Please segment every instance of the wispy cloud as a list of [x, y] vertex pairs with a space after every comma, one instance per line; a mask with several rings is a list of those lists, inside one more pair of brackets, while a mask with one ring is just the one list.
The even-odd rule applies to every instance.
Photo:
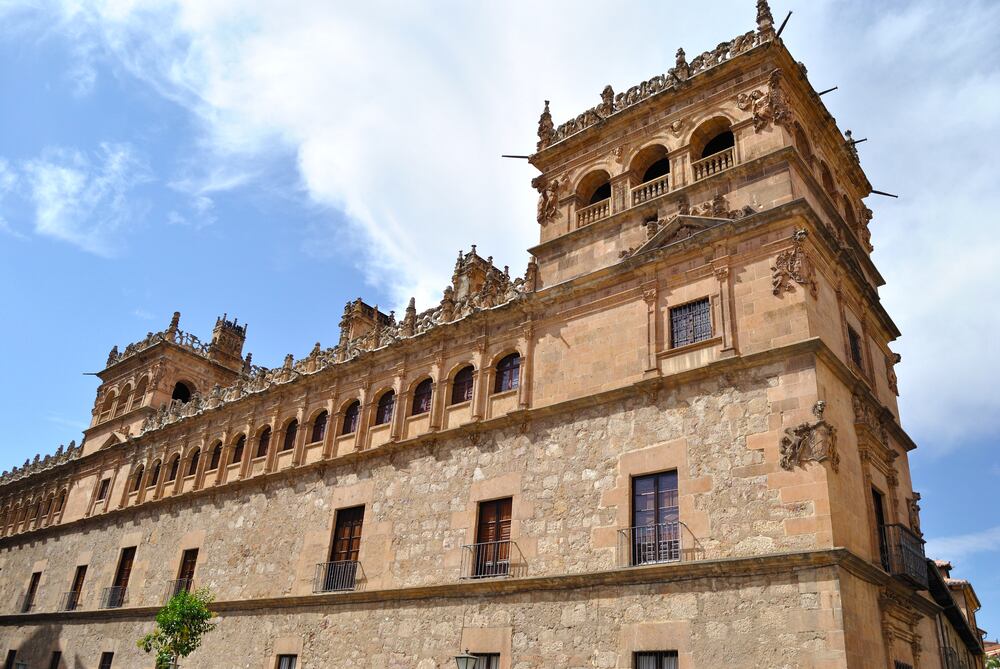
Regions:
[[1000, 525], [982, 531], [968, 534], [932, 539], [928, 540], [925, 549], [926, 553], [930, 558], [953, 561], [960, 560], [973, 554], [988, 552], [1000, 552]]
[[125, 231], [140, 220], [145, 207], [130, 199], [132, 188], [150, 179], [149, 169], [129, 144], [103, 143], [92, 156], [77, 150], [58, 148], [48, 149], [38, 158], [26, 162], [23, 171], [35, 212], [35, 233], [71, 243], [88, 252], [108, 258], [117, 254], [124, 246], [122, 236]]
[[25, 235], [11, 226], [4, 216], [4, 201], [8, 195], [13, 191], [18, 181], [18, 177], [9, 164], [4, 158], [0, 158], [0, 233], [8, 235], [20, 239], [24, 239]]

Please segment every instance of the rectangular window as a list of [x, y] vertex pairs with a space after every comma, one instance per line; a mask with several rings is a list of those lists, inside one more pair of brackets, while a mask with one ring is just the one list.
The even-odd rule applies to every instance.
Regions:
[[635, 653], [635, 669], [677, 669], [678, 665], [678, 653], [675, 651], [657, 651], [653, 652], [639, 652]]
[[199, 548], [185, 550], [183, 553], [177, 581], [173, 593], [174, 595], [181, 591], [189, 592], [192, 586], [194, 574], [198, 556]]
[[4, 669], [14, 669], [14, 665], [16, 660], [17, 649], [9, 649], [5, 660]]
[[67, 593], [64, 605], [64, 610], [68, 611], [72, 611], [78, 608], [87, 571], [87, 565], [79, 565], [76, 569], [71, 586], [71, 590]]
[[913, 669], [912, 665], [896, 660], [894, 663], [894, 669]]
[[297, 663], [297, 655], [291, 654], [284, 654], [277, 657], [276, 669], [296, 669]]
[[329, 561], [320, 567], [314, 587], [319, 592], [328, 592], [355, 589], [361, 538], [363, 526], [364, 506], [337, 510], [335, 526]]
[[848, 326], [848, 334], [851, 359], [854, 365], [860, 370], [864, 370], [864, 365], [863, 348], [861, 336], [850, 326]]
[[477, 659], [474, 669], [499, 669], [500, 665], [500, 654], [496, 653], [472, 653]]
[[632, 485], [633, 489], [631, 541], [632, 565], [639, 565], [679, 560], [681, 547], [678, 501], [678, 476], [676, 470], [633, 478]]
[[884, 569], [888, 572], [890, 567], [887, 532], [886, 527], [885, 510], [883, 496], [877, 489], [872, 488], [872, 501], [874, 510], [878, 543], [880, 561]]
[[100, 660], [99, 669], [111, 669], [113, 660], [114, 654], [113, 652], [103, 652]]
[[110, 483], [110, 478], [106, 478], [101, 480], [99, 487], [96, 501], [101, 501], [105, 500], [108, 494]]
[[671, 340], [671, 347], [676, 348], [706, 340], [712, 338], [712, 328], [710, 306], [711, 301], [707, 298], [692, 302], [669, 309]]
[[126, 600], [127, 594], [127, 589], [136, 551], [136, 547], [127, 547], [122, 549], [114, 581], [112, 587], [106, 589], [102, 604], [103, 608], [118, 608], [123, 606]]
[[476, 543], [473, 547], [474, 552], [473, 577], [482, 577], [505, 576], [509, 573], [510, 540], [512, 507], [512, 498], [508, 497], [479, 503]]
[[23, 600], [21, 609], [21, 613], [27, 613], [31, 611], [34, 606], [34, 602], [41, 576], [41, 572], [36, 572], [31, 575], [28, 587]]
[[61, 651], [53, 651], [52, 656], [50, 662], [49, 669], [60, 669], [62, 665], [61, 658], [62, 658]]

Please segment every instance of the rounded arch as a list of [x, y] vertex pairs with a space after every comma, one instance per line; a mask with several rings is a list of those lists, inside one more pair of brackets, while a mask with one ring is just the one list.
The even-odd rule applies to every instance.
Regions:
[[449, 378], [450, 393], [449, 400], [449, 406], [472, 400], [472, 395], [476, 370], [472, 364], [464, 364], [455, 368]]
[[43, 518], [47, 517], [51, 511], [52, 511], [55, 497], [55, 492], [50, 492], [44, 499], [42, 505], [42, 514]]
[[194, 385], [187, 381], [180, 380], [175, 383], [171, 396], [171, 399], [184, 403], [190, 401], [191, 397], [196, 391]]
[[161, 459], [156, 459], [151, 466], [151, 470], [152, 472], [148, 482], [147, 487], [153, 487], [158, 484], [161, 472]]
[[175, 453], [169, 460], [168, 472], [166, 482], [172, 482], [176, 480], [179, 474], [179, 470], [181, 457], [179, 453]]
[[360, 399], [356, 399], [349, 400], [343, 410], [343, 418], [340, 433], [342, 435], [352, 434], [356, 432], [358, 428], [360, 417], [360, 412], [361, 406]]
[[586, 206], [611, 198], [610, 174], [605, 169], [595, 169], [584, 175], [577, 184], [575, 191], [581, 206]]
[[831, 197], [835, 197], [836, 192], [836, 188], [831, 171], [825, 161], [820, 160], [819, 165], [820, 177], [821, 183], [823, 187]]
[[145, 472], [145, 468], [142, 464], [138, 464], [134, 470], [131, 479], [130, 492], [137, 492], [141, 489], [142, 485], [143, 476]]
[[143, 406], [145, 395], [147, 390], [149, 379], [149, 375], [144, 375], [138, 382], [132, 394], [129, 410]]
[[374, 425], [380, 425], [387, 424], [391, 422], [395, 405], [396, 394], [394, 389], [389, 388], [381, 391], [377, 396], [376, 409], [374, 421]]
[[99, 421], [103, 421], [109, 419], [112, 415], [118, 395], [117, 391], [113, 389], [106, 396], [101, 408], [99, 417]]
[[54, 510], [55, 514], [61, 513], [65, 505], [66, 500], [68, 495], [68, 490], [64, 487], [59, 493], [56, 499], [56, 506]]
[[127, 383], [123, 388], [119, 396], [114, 412], [114, 416], [117, 417], [125, 413], [129, 408], [133, 392], [131, 383]]
[[663, 144], [655, 143], [641, 148], [632, 158], [629, 164], [630, 176], [634, 184], [649, 182], [669, 174], [670, 168], [669, 151]]
[[201, 455], [201, 450], [199, 447], [195, 447], [191, 453], [188, 460], [188, 466], [186, 472], [186, 476], [193, 476], [197, 474], [198, 467]]
[[314, 443], [323, 441], [325, 437], [329, 418], [329, 413], [325, 408], [314, 415], [310, 422], [311, 426], [310, 435], [310, 443]]
[[232, 449], [229, 464], [237, 464], [242, 462], [243, 456], [245, 449], [247, 438], [245, 434], [239, 433], [232, 441]]
[[410, 415], [422, 415], [430, 412], [433, 396], [433, 380], [430, 376], [417, 379], [412, 386], [412, 398], [410, 410]]
[[732, 121], [727, 117], [719, 115], [705, 120], [694, 129], [689, 140], [689, 149], [692, 162], [715, 154], [735, 146], [735, 137], [732, 131]]
[[843, 193], [841, 198], [844, 216], [846, 221], [851, 228], [856, 228], [858, 224], [857, 218], [849, 197]]
[[499, 359], [496, 359], [493, 365], [494, 373], [494, 386], [493, 390], [494, 394], [505, 392], [519, 388], [521, 360], [521, 356], [517, 349], [500, 355]]
[[217, 440], [212, 446], [210, 452], [210, 460], [206, 469], [206, 471], [212, 471], [217, 470], [221, 463], [223, 448], [222, 440]]
[[292, 450], [294, 447], [299, 425], [297, 418], [293, 418], [285, 424], [283, 431], [281, 451]]
[[793, 140], [800, 153], [805, 159], [807, 163], [811, 163], [814, 157], [811, 145], [805, 132], [801, 125], [797, 122], [794, 122], [792, 132]]
[[259, 458], [267, 456], [271, 438], [272, 430], [270, 425], [264, 425], [259, 431], [256, 437], [256, 446], [255, 457]]

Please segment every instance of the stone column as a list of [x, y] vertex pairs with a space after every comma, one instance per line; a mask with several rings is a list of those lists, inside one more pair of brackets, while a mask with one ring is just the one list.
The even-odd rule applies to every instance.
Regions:
[[733, 293], [731, 285], [731, 272], [728, 265], [721, 265], [714, 268], [714, 273], [719, 283], [722, 323], [720, 328], [723, 340], [722, 353], [727, 356], [736, 354], [736, 320], [734, 316]]
[[657, 356], [660, 340], [658, 306], [658, 287], [655, 279], [644, 284], [642, 292], [643, 299], [646, 305], [647, 317], [647, 359], [645, 373], [646, 377], [658, 375], [658, 365]]
[[334, 409], [337, 400], [333, 397], [327, 401], [327, 411], [328, 419], [323, 441], [322, 454], [322, 459], [328, 459], [333, 456], [333, 451], [341, 416], [340, 412], [334, 413]]
[[523, 410], [530, 407], [530, 389], [531, 375], [534, 347], [534, 326], [530, 316], [527, 322], [523, 325], [519, 348], [522, 352], [520, 363], [518, 387], [518, 407]]
[[[303, 406], [296, 411], [296, 419], [298, 426], [294, 446], [293, 444], [292, 466], [298, 466], [304, 461], [304, 452], [307, 435], [310, 431], [311, 426], [305, 423], [305, 407]], [[308, 394], [303, 401], [303, 403], [308, 402]]]

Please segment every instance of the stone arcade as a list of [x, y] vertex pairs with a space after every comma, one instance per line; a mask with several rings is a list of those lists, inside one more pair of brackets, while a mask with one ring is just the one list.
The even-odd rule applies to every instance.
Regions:
[[243, 353], [247, 327], [222, 316], [207, 344], [180, 329], [180, 319], [109, 356], [83, 441], [5, 473], [0, 481], [0, 648], [9, 667], [151, 667], [135, 646], [159, 607], [178, 589], [206, 586], [216, 595], [220, 627], [183, 667], [450, 669], [465, 648], [478, 657], [479, 669], [776, 667], [926, 669], [983, 666], [972, 587], [950, 576], [951, 564], [926, 560], [907, 460], [915, 445], [899, 425], [892, 341], [900, 335], [880, 302], [864, 199], [871, 192], [852, 139], [841, 131], [779, 38], [765, 0], [757, 5], [757, 28], [689, 61], [681, 49], [669, 71], [618, 94], [606, 86], [597, 106], [556, 127], [546, 101], [534, 156], [540, 237], [526, 271], [517, 277], [473, 250], [461, 253], [440, 303], [420, 312], [412, 300], [400, 320], [358, 299], [346, 305], [337, 344], [266, 370]]

